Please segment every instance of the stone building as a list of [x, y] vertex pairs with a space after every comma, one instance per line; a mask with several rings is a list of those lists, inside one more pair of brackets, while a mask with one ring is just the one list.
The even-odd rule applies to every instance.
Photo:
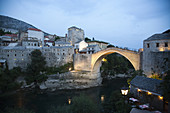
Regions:
[[37, 38], [38, 40], [38, 42], [39, 40], [41, 44], [39, 45], [44, 46], [44, 35], [43, 31], [42, 31], [38, 29], [32, 28], [30, 28], [27, 30], [28, 34], [28, 38]]
[[162, 80], [154, 79], [141, 76], [136, 76], [130, 83], [130, 93], [134, 94], [132, 95], [134, 96], [140, 100], [140, 102], [145, 103], [149, 103], [149, 105], [159, 110], [163, 111], [163, 109], [166, 109], [162, 107], [166, 107], [167, 110], [168, 106], [167, 104], [163, 102], [163, 94], [160, 84], [161, 86]]
[[21, 68], [25, 69], [30, 62], [30, 55], [33, 50], [38, 49], [42, 52], [43, 56], [46, 58], [47, 66], [52, 67], [54, 66], [57, 67], [73, 61], [73, 58], [74, 50], [72, 46], [58, 47], [53, 46], [51, 47], [46, 47], [28, 46], [17, 46], [13, 47], [7, 46], [1, 46], [0, 49], [0, 59], [6, 60], [8, 65], [8, 68], [11, 69], [14, 67], [20, 66]]
[[90, 45], [97, 45], [101, 48], [99, 49], [106, 49], [108, 45], [108, 43], [107, 42], [99, 41], [94, 40], [94, 41], [87, 42], [89, 46]]
[[80, 41], [84, 40], [84, 30], [80, 29], [82, 28], [78, 28], [74, 26], [69, 28], [68, 29], [68, 33], [67, 42], [70, 42], [72, 46], [73, 44], [73, 47], [76, 42], [80, 42]]
[[161, 34], [155, 34], [147, 39], [143, 41], [143, 53], [142, 68], [144, 71], [146, 75], [151, 76], [153, 74], [158, 74], [160, 75], [165, 73], [169, 68], [170, 70], [170, 30], [167, 31]]

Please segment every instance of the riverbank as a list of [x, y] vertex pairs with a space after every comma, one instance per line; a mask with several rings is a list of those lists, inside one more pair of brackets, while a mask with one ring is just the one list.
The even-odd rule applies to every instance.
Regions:
[[[11, 108], [20, 107], [18, 108], [23, 108], [34, 111], [36, 113], [47, 113], [48, 109], [50, 109], [52, 105], [53, 106], [57, 108], [59, 106], [68, 105], [68, 100], [80, 95], [83, 94], [87, 96], [100, 107], [100, 106], [103, 102], [108, 100], [113, 91], [117, 90], [120, 91], [120, 88], [124, 86], [127, 86], [126, 78], [114, 78], [116, 79], [108, 80], [103, 79], [102, 85], [98, 86], [99, 87], [94, 87], [83, 89], [56, 89], [55, 91], [41, 90], [36, 91], [36, 89], [25, 90], [17, 91], [16, 93], [6, 96], [0, 97], [1, 102], [0, 103], [0, 108], [3, 112], [6, 107]], [[102, 101], [101, 99], [102, 96]]]

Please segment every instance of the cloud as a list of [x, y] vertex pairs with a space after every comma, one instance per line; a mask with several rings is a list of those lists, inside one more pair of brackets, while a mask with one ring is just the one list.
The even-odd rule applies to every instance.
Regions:
[[170, 15], [168, 11], [170, 10], [169, 4], [169, 0], [106, 0], [61, 0], [19, 0], [16, 2], [13, 0], [5, 0], [1, 5], [0, 13], [6, 15], [11, 16], [15, 18], [20, 19], [34, 25], [43, 30], [52, 34], [56, 34], [62, 36], [67, 32], [67, 28], [73, 25], [80, 27], [85, 30], [85, 35], [91, 38], [95, 36], [95, 39], [106, 41], [114, 44], [119, 46], [124, 46], [132, 48], [142, 48], [142, 41], [150, 36], [155, 33], [162, 32], [168, 29], [170, 25]]

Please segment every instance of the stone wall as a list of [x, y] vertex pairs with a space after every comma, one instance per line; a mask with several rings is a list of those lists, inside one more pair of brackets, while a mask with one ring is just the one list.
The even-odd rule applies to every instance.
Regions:
[[28, 66], [27, 65], [31, 62], [30, 56], [32, 51], [36, 49], [39, 49], [42, 53], [45, 58], [46, 58], [47, 66], [51, 67], [53, 66], [57, 67], [73, 61], [73, 58], [74, 50], [72, 46], [60, 47], [28, 47], [24, 47], [20, 46], [18, 47], [0, 47], [0, 59], [6, 59], [8, 66], [9, 69], [13, 69], [11, 68], [19, 66], [24, 69]]
[[[158, 40], [146, 41], [145, 39], [143, 46], [144, 47], [142, 63], [142, 68], [144, 72], [147, 76], [151, 76], [153, 72], [154, 73], [162, 74], [169, 68], [170, 68], [170, 40]], [[165, 47], [165, 43], [168, 43], [168, 47]], [[157, 47], [157, 43], [159, 43], [159, 47]]]
[[91, 54], [74, 54], [74, 69], [77, 70], [87, 71], [91, 71]]
[[101, 85], [102, 79], [101, 77], [95, 78], [97, 77], [92, 77], [92, 73], [90, 72], [75, 71], [71, 71], [73, 72], [70, 72], [59, 74], [50, 75], [48, 79], [43, 83], [40, 86], [41, 89], [48, 89], [53, 91], [57, 89], [81, 89], [93, 87]]
[[73, 27], [68, 28], [68, 38], [67, 40], [69, 43], [70, 41], [73, 46], [76, 42], [84, 40], [84, 31], [81, 29], [73, 26]]

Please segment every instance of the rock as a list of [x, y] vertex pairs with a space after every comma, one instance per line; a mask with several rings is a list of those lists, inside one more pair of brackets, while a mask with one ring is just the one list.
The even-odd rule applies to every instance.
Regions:
[[45, 83], [41, 83], [39, 87], [41, 87], [39, 88], [43, 90], [48, 88], [46, 86]]

